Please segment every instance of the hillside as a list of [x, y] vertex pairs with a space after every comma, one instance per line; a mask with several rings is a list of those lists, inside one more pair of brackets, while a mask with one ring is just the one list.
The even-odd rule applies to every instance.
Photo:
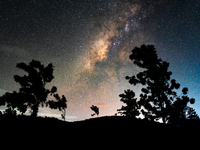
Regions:
[[103, 117], [90, 119], [82, 121], [72, 122], [66, 122], [53, 118], [42, 118], [40, 117], [36, 118], [17, 116], [19, 117], [0, 117], [1, 128], [2, 130], [1, 137], [6, 137], [3, 139], [8, 139], [19, 142], [18, 140], [22, 141], [26, 143], [37, 143], [37, 141], [41, 141], [45, 143], [51, 143], [55, 146], [62, 145], [74, 145], [71, 143], [80, 143], [75, 146], [80, 146], [83, 144], [89, 145], [93, 143], [93, 144], [97, 144], [100, 146], [108, 144], [118, 146], [127, 146], [131, 144], [133, 145], [135, 144], [140, 145], [144, 147], [153, 147], [158, 144], [163, 144], [169, 147], [174, 144], [178, 146], [183, 145], [181, 144], [191, 145], [195, 144], [196, 139], [199, 132], [195, 128], [183, 127], [185, 128], [180, 128], [169, 125], [165, 125], [160, 123], [151, 122], [144, 120], [115, 116], [109, 117]]

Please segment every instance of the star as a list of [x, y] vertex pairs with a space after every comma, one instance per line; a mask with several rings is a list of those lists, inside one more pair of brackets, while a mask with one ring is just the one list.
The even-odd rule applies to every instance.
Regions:
[[[189, 96], [196, 98], [195, 108], [199, 114], [199, 107], [200, 103], [198, 99], [199, 95], [199, 74], [200, 24], [200, 11], [198, 1], [150, 0], [146, 1], [142, 0], [112, 0], [90, 1], [85, 0], [77, 1], [43, 1], [31, 0], [22, 2], [4, 1], [0, 3], [0, 12], [1, 16], [0, 23], [0, 65], [1, 69], [0, 84], [1, 91], [11, 91], [20, 89], [18, 84], [14, 82], [13, 77], [16, 74], [21, 73], [16, 67], [16, 63], [23, 62], [28, 63], [33, 59], [41, 61], [44, 64], [52, 63], [54, 66], [54, 79], [51, 83], [59, 89], [61, 95], [65, 95], [68, 102], [67, 117], [72, 120], [80, 120], [89, 118], [91, 113], [90, 106], [95, 105], [99, 107], [100, 112], [100, 116], [115, 114], [121, 106], [119, 95], [126, 89], [134, 89], [137, 96], [141, 93], [139, 89], [132, 86], [125, 80], [125, 76], [132, 75], [140, 70], [133, 65], [129, 58], [132, 49], [143, 44], [153, 44], [158, 51], [158, 55], [164, 60], [168, 61], [174, 78], [183, 86], [188, 88], [191, 92]], [[45, 115], [56, 116], [58, 112], [40, 109], [41, 114]]]

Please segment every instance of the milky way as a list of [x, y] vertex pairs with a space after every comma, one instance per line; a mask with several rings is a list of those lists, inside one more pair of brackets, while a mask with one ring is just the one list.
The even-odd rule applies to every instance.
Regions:
[[[160, 0], [95, 0], [91, 1], [87, 0], [55, 1], [51, 0], [47, 1], [32, 0], [23, 2], [11, 1], [0, 2], [0, 61], [1, 71], [0, 86], [1, 92], [17, 90], [20, 87], [13, 81], [13, 74], [24, 74], [15, 67], [17, 62], [29, 62], [33, 59], [38, 60], [45, 64], [52, 63], [55, 67], [54, 74], [55, 78], [51, 84], [57, 86], [60, 93], [65, 95], [68, 101], [67, 116], [67, 120], [77, 120], [89, 118], [91, 113], [90, 106], [97, 105], [100, 109], [100, 115], [114, 115], [121, 106], [118, 95], [128, 88], [134, 89], [137, 94], [139, 94], [139, 88], [131, 86], [125, 79], [124, 76], [136, 74], [140, 69], [135, 67], [129, 59], [129, 56], [133, 48], [142, 44], [154, 44], [158, 50], [158, 55], [165, 60], [170, 61], [170, 68], [173, 73], [173, 77], [177, 79], [183, 86], [187, 86], [191, 92], [191, 97], [198, 98], [199, 77], [200, 65], [199, 59], [200, 39], [200, 13], [198, 1], [188, 2], [188, 1]], [[59, 112], [46, 109], [41, 109], [39, 114], [44, 115], [58, 116]], [[200, 105], [197, 99], [196, 108]]]
[[[102, 107], [106, 107], [106, 113], [102, 112], [103, 115], [110, 115], [116, 113], [117, 105], [119, 108], [119, 102], [117, 101], [120, 87], [124, 81], [124, 77], [127, 72], [130, 62], [128, 61], [128, 57], [130, 53], [130, 49], [134, 42], [134, 37], [137, 35], [132, 33], [140, 27], [139, 21], [143, 17], [138, 15], [140, 8], [138, 4], [116, 2], [111, 10], [104, 10], [104, 15], [99, 17], [99, 19], [95, 22], [97, 25], [92, 26], [90, 30], [91, 32], [91, 37], [87, 43], [83, 52], [80, 56], [75, 64], [78, 67], [74, 67], [73, 78], [71, 85], [73, 87], [69, 89], [73, 91], [68, 93], [74, 93], [78, 99], [82, 99], [82, 104], [79, 100], [80, 107], [86, 107], [86, 110], [92, 104]], [[126, 36], [130, 36], [128, 40], [125, 40]]]

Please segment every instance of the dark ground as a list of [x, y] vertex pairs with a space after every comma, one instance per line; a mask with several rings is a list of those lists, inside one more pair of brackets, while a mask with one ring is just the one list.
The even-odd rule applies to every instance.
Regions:
[[90, 149], [102, 148], [105, 149], [112, 149], [116, 148], [121, 149], [162, 149], [166, 148], [175, 149], [180, 149], [188, 147], [192, 148], [193, 147], [198, 145], [199, 138], [200, 132], [196, 127], [188, 125], [184, 127], [177, 127], [170, 125], [166, 125], [159, 123], [151, 122], [144, 120], [115, 116], [95, 118], [82, 121], [74, 122], [66, 122], [53, 118], [43, 118], [39, 117], [35, 118], [24, 116], [10, 117], [6, 116], [2, 116], [0, 119], [1, 134], [0, 135], [2, 145], [5, 141], [10, 146], [18, 147], [17, 146], [25, 148], [24, 146], [28, 145], [33, 148], [39, 148], [44, 147], [45, 149], [49, 148], [64, 149], [73, 149], [86, 147]]

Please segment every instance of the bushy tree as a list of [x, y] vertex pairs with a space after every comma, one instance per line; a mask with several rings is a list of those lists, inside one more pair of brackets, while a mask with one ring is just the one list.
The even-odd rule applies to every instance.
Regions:
[[[52, 109], [58, 109], [64, 113], [65, 113], [65, 109], [67, 108], [66, 99], [64, 95], [63, 94], [61, 98], [57, 93], [57, 89], [54, 85], [52, 88], [48, 89], [45, 87], [47, 83], [50, 83], [53, 79], [54, 78], [53, 73], [53, 66], [50, 62], [46, 67], [39, 62], [40, 61], [32, 60], [28, 65], [24, 63], [18, 63], [16, 67], [23, 70], [27, 73], [23, 76], [21, 76], [15, 75], [14, 77], [15, 81], [20, 84], [21, 88], [20, 86], [19, 92], [14, 91], [13, 93], [5, 93], [0, 99], [0, 105], [6, 105], [8, 109], [4, 112], [8, 112], [11, 113], [16, 111], [16, 109], [23, 114], [27, 111], [27, 107], [31, 109], [31, 116], [32, 116], [36, 117], [38, 112], [39, 106], [45, 107], [43, 106], [49, 107]], [[48, 100], [49, 97], [54, 99]]]
[[130, 84], [132, 84], [135, 86], [139, 84], [142, 85], [140, 97], [138, 103], [142, 110], [140, 110], [146, 119], [151, 120], [155, 120], [162, 119], [164, 124], [170, 118], [185, 118], [188, 109], [187, 105], [189, 101], [192, 105], [194, 103], [194, 99], [190, 99], [186, 96], [188, 89], [183, 87], [182, 93], [183, 92], [182, 96], [177, 96], [176, 90], [180, 88], [180, 84], [175, 81], [177, 80], [171, 78], [172, 72], [168, 71], [169, 63], [158, 58], [154, 45], [142, 45], [140, 48], [136, 47], [132, 50], [132, 55], [131, 53], [130, 58], [136, 66], [140, 67], [142, 71], [135, 75], [126, 77]]
[[134, 118], [139, 115], [139, 106], [137, 100], [137, 98], [135, 98], [135, 94], [132, 90], [128, 89], [129, 90], [125, 90], [124, 93], [119, 95], [119, 97], [121, 97], [120, 101], [126, 104], [124, 105], [126, 106], [122, 106], [121, 109], [116, 110], [122, 115], [124, 115], [128, 117], [134, 117]]
[[195, 99], [193, 98], [189, 98], [187, 94], [188, 94], [188, 88], [183, 88], [182, 90], [182, 94], [180, 96], [176, 97], [176, 102], [175, 100], [171, 107], [171, 111], [170, 118], [171, 121], [176, 122], [180, 120], [187, 119], [197, 119], [199, 118], [194, 109], [186, 105], [189, 104], [187, 103], [193, 104], [195, 103]]

